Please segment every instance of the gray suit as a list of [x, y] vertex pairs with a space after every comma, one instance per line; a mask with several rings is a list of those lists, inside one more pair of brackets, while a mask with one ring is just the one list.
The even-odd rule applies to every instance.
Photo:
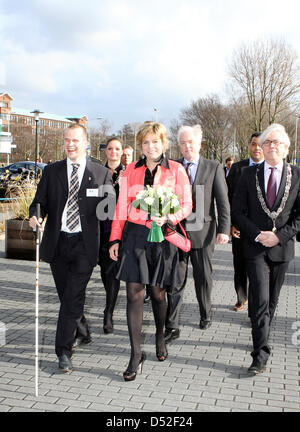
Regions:
[[[211, 314], [212, 269], [211, 261], [215, 243], [216, 233], [230, 234], [230, 208], [228, 198], [228, 192], [225, 178], [222, 166], [218, 162], [200, 157], [195, 179], [192, 187], [193, 207], [193, 212], [185, 222], [187, 234], [191, 241], [192, 248], [187, 257], [187, 265], [189, 255], [193, 268], [193, 272], [196, 294], [199, 305], [201, 320], [211, 320]], [[178, 328], [179, 317], [179, 313], [182, 302], [185, 283], [182, 287], [171, 287], [168, 293], [168, 310], [166, 324], [166, 328]], [[179, 162], [183, 163], [183, 158]]]

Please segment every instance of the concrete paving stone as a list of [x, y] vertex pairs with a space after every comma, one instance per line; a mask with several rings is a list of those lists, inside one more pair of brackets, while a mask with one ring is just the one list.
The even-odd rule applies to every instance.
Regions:
[[[84, 395], [91, 396], [95, 396], [101, 395], [102, 392], [103, 394], [103, 391], [88, 389], [84, 389]], [[67, 393], [73, 393], [77, 395], [82, 395], [82, 391], [76, 387], [73, 387], [69, 388]]]
[[143, 407], [144, 403], [140, 401], [134, 402], [130, 401], [126, 401], [126, 403], [124, 404], [117, 399], [112, 399], [108, 405], [109, 406], [113, 405], [116, 406], [121, 406], [121, 408], [124, 406], [126, 406], [126, 408], [133, 408], [140, 409]]
[[[300, 377], [295, 377], [294, 381], [291, 380], [283, 380], [284, 384], [286, 389], [294, 389], [300, 391], [300, 381], [297, 379]], [[294, 382], [294, 385], [293, 383]]]
[[0, 407], [0, 412], [10, 412], [12, 408], [12, 407], [7, 405], [1, 404]]
[[37, 402], [31, 407], [34, 409], [39, 410], [43, 410], [47, 412], [63, 412], [67, 410], [69, 406], [65, 406], [54, 404], [42, 402]]
[[[173, 386], [157, 385], [150, 384], [146, 383], [143, 383], [138, 387], [137, 392], [138, 390], [147, 391], [145, 392], [149, 391], [151, 392], [156, 391], [160, 393], [169, 393], [173, 390]], [[126, 388], [125, 390], [127, 390]]]
[[78, 399], [79, 395], [79, 394], [74, 393], [70, 392], [64, 392], [55, 390], [51, 390], [47, 393], [47, 397], [51, 397], [59, 399], [62, 398], [66, 398], [66, 397], [71, 400], [75, 400]]
[[[0, 377], [0, 386], [2, 387], [4, 385], [11, 383], [13, 380], [11, 378], [7, 378], [3, 375], [4, 376]], [[13, 382], [12, 384], [14, 385]]]
[[188, 373], [184, 371], [183, 371], [180, 373], [167, 370], [163, 374], [165, 377], [170, 379], [174, 378], [177, 379], [175, 378], [181, 379], [179, 378], [184, 377], [184, 379], [188, 379], [192, 380], [196, 378], [197, 376], [197, 374], [193, 373]]
[[202, 404], [204, 405], [200, 405], [197, 407], [197, 411], [204, 412], [231, 412], [232, 410], [231, 408], [225, 407], [220, 407], [208, 405]]
[[280, 395], [283, 396], [284, 400], [288, 402], [295, 402], [300, 403], [300, 397], [299, 393], [294, 395], [293, 396], [291, 395], [284, 394], [286, 395]]
[[43, 410], [39, 410], [31, 408], [23, 408], [19, 407], [15, 407], [10, 409], [10, 412], [46, 412]]
[[254, 403], [249, 405], [249, 411], [262, 412], [283, 412], [283, 409], [278, 407], [266, 406], [264, 406], [258, 405]]
[[[152, 404], [159, 405], [163, 404], [167, 400], [169, 400], [169, 398], [165, 399], [161, 397], [156, 397], [151, 395], [151, 396], [147, 398], [143, 398], [142, 400]], [[139, 396], [133, 395], [132, 396], [130, 399], [131, 402], [141, 402], [141, 398]]]
[[37, 402], [44, 403], [54, 404], [57, 402], [58, 398], [59, 397], [50, 397], [47, 395], [42, 395], [39, 391], [39, 394], [37, 398], [34, 394], [30, 395], [27, 395], [24, 400], [34, 401], [36, 404]]
[[236, 396], [249, 397], [253, 396], [252, 395], [252, 392], [249, 390], [244, 390], [231, 388], [221, 387], [220, 394]]
[[61, 398], [56, 401], [55, 404], [55, 405], [60, 406], [58, 405], [68, 406], [66, 407], [70, 406], [83, 408], [87, 408], [90, 404], [90, 402], [79, 400], [68, 399], [67, 396], [69, 395], [65, 395], [65, 398]]
[[68, 391], [72, 383], [66, 383], [60, 380], [59, 380], [48, 378], [39, 377], [39, 388], [42, 389], [46, 388], [44, 389], [53, 390], [51, 389], [62, 391]]
[[30, 408], [34, 405], [34, 401], [31, 401], [23, 399], [19, 399], [11, 398], [7, 397], [5, 400], [5, 405], [13, 407], [17, 407]]
[[229, 401], [217, 399], [216, 404], [217, 407], [227, 407], [231, 409], [235, 408], [248, 410], [250, 404], [237, 401]]
[[273, 393], [278, 395], [295, 396], [297, 397], [299, 394], [296, 390], [278, 389], [276, 389], [270, 388], [268, 393], [270, 394], [274, 394]]
[[229, 394], [220, 393], [219, 391], [217, 392], [211, 392], [205, 391], [202, 393], [202, 397], [205, 398], [211, 398], [223, 400], [233, 400], [234, 396]]
[[72, 380], [72, 372], [71, 374], [65, 373], [61, 374], [59, 374], [63, 376], [62, 380], [64, 385], [68, 385], [73, 387], [77, 387], [81, 389], [85, 389], [89, 387], [90, 384], [82, 381], [79, 381], [79, 377], [74, 377], [74, 380]]
[[259, 398], [253, 395], [250, 397], [236, 396], [234, 399], [235, 401], [249, 403], [255, 403], [258, 405], [266, 405], [267, 403], [268, 398], [263, 398], [263, 395]]
[[25, 393], [20, 393], [16, 392], [16, 390], [11, 391], [7, 390], [2, 390], [4, 389], [0, 388], [0, 397], [9, 398], [20, 399], [18, 400], [24, 399], [27, 394], [27, 392]]
[[280, 401], [268, 399], [268, 404], [266, 405], [270, 406], [284, 408], [288, 408], [300, 410], [300, 402], [294, 402]]
[[[107, 405], [114, 399], [112, 398], [117, 398], [117, 396], [109, 394], [109, 392], [95, 396], [93, 395], [81, 394], [80, 396], [79, 394], [78, 401], [83, 401], [100, 404]], [[124, 401], [121, 397], [120, 401], [121, 399]], [[131, 396], [130, 394], [129, 397]]]
[[190, 402], [186, 402], [180, 401], [182, 402], [178, 403], [179, 402], [171, 399], [169, 399], [162, 404], [164, 405], [166, 403], [171, 406], [176, 406], [180, 407], [180, 412], [184, 406], [186, 409], [193, 410], [196, 408], [196, 403]]

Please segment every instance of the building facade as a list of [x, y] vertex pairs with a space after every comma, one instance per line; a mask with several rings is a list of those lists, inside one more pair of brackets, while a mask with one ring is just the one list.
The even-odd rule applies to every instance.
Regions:
[[[35, 159], [35, 149], [36, 123], [34, 115], [30, 110], [16, 108], [12, 107], [13, 97], [8, 93], [0, 93], [0, 124], [2, 122], [1, 132], [11, 133], [14, 148], [11, 151], [10, 162], [14, 162], [28, 159], [34, 161]], [[73, 123], [77, 123], [87, 126], [87, 116], [64, 116], [47, 113], [41, 113], [39, 118], [38, 125], [39, 153], [38, 158], [45, 162], [57, 160], [63, 158], [63, 130]], [[2, 161], [6, 160], [6, 154], [0, 154]]]

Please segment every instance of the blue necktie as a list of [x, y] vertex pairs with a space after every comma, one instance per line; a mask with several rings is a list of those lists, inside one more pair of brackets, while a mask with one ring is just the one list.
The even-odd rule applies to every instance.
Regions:
[[186, 166], [186, 168], [185, 168], [189, 178], [191, 185], [193, 184], [193, 180], [191, 172], [191, 167], [193, 164], [192, 162], [188, 162]]

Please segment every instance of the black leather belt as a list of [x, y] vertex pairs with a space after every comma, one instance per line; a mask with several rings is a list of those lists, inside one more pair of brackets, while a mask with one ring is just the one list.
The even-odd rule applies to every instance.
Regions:
[[82, 232], [76, 232], [72, 233], [61, 231], [60, 234], [65, 237], [69, 238], [82, 235]]

